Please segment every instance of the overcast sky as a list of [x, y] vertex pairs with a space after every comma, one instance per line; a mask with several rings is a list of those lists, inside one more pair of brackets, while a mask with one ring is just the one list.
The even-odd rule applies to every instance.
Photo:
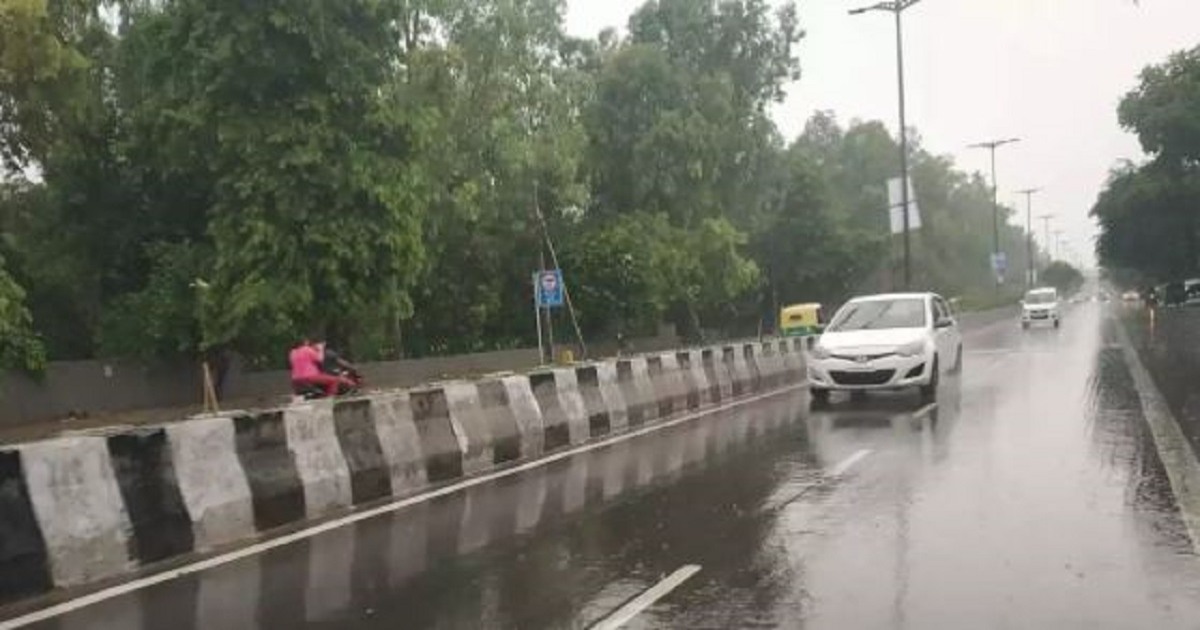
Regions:
[[[1112, 165], [1119, 159], [1142, 157], [1136, 138], [1118, 128], [1115, 109], [1120, 97], [1134, 86], [1143, 66], [1162, 61], [1171, 52], [1200, 44], [1200, 0], [1048, 0], [925, 0], [904, 13], [908, 125], [917, 128], [930, 152], [952, 155], [961, 169], [987, 171], [988, 152], [966, 149], [968, 144], [997, 137], [1021, 136], [1021, 143], [1000, 149], [996, 155], [1001, 202], [1025, 205], [1014, 191], [1035, 186], [1045, 189], [1034, 197], [1033, 214], [1055, 213], [1055, 224], [1089, 262], [1095, 230], [1087, 214]], [[808, 32], [799, 49], [803, 75], [774, 115], [786, 136], [798, 134], [811, 112], [821, 109], [833, 109], [844, 124], [854, 118], [883, 120], [894, 131], [897, 122], [894, 23], [887, 12], [849, 16], [846, 10], [875, 0], [801, 0], [798, 4], [802, 27]], [[568, 0], [567, 28], [575, 35], [591, 36], [608, 26], [622, 27], [641, 0]], [[1035, 233], [1040, 241], [1043, 231], [1035, 218]]]

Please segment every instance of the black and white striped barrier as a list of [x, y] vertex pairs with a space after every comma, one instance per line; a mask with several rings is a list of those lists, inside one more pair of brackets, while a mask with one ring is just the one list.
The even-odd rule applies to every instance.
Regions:
[[113, 435], [61, 437], [27, 444], [0, 446], [0, 603], [119, 576], [163, 560], [224, 547], [292, 525], [383, 500], [410, 495], [427, 488], [630, 430], [705, 406], [799, 382], [804, 374], [802, 346], [786, 340], [739, 344], [637, 356], [516, 375], [442, 383], [400, 392], [382, 392], [356, 399], [299, 403], [280, 409], [192, 419], [158, 426], [119, 429]]

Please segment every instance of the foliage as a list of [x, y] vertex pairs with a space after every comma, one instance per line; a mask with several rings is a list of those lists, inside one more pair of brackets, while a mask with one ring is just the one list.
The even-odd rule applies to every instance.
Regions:
[[1150, 282], [1180, 279], [1194, 274], [1200, 264], [1200, 95], [1200, 47], [1172, 55], [1165, 63], [1148, 67], [1142, 73], [1139, 85], [1122, 99], [1118, 111], [1122, 126], [1137, 134], [1144, 150], [1153, 157], [1144, 164], [1122, 163], [1114, 169], [1091, 211], [1101, 228], [1096, 250], [1101, 263], [1126, 278], [1138, 277]]
[[[886, 181], [898, 172], [897, 143], [881, 122], [856, 120], [843, 127], [831, 113], [816, 114], [800, 137], [784, 139], [767, 113], [801, 72], [798, 45], [804, 35], [793, 3], [762, 0], [649, 0], [630, 18], [628, 29], [581, 41], [564, 33], [564, 0], [268, 0], [250, 3], [231, 0], [13, 0], [0, 6], [0, 149], [7, 175], [1, 190], [0, 330], [16, 351], [0, 353], [12, 365], [39, 365], [39, 332], [52, 358], [127, 356], [183, 359], [230, 349], [260, 363], [279, 363], [289, 342], [310, 327], [320, 327], [361, 359], [474, 351], [535, 344], [529, 275], [541, 266], [561, 265], [586, 337], [647, 334], [667, 319], [689, 337], [755, 331], [789, 301], [839, 301], [852, 292], [897, 287], [899, 239], [887, 234]], [[953, 293], [992, 288], [987, 262], [993, 207], [987, 182], [924, 150], [912, 130], [912, 176], [925, 227], [912, 235], [915, 285]], [[1003, 209], [1002, 246], [1018, 264], [1026, 238]]]
[[1075, 293], [1084, 284], [1084, 278], [1081, 272], [1071, 265], [1063, 261], [1054, 261], [1043, 270], [1041, 277], [1044, 283], [1054, 287], [1062, 294], [1067, 295]]

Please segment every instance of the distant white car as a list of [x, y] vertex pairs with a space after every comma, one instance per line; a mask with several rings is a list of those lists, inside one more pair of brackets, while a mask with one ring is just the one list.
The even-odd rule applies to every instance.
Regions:
[[814, 403], [826, 403], [832, 391], [850, 391], [885, 390], [917, 387], [925, 400], [935, 400], [941, 374], [961, 370], [962, 354], [962, 338], [956, 321], [944, 298], [932, 293], [905, 293], [858, 297], [846, 303], [835, 315], [810, 352], [807, 372]]
[[1060, 327], [1061, 321], [1061, 304], [1057, 289], [1050, 287], [1033, 289], [1026, 293], [1021, 303], [1022, 307], [1021, 323], [1023, 328], [1027, 329], [1037, 323], [1049, 324], [1056, 328]]

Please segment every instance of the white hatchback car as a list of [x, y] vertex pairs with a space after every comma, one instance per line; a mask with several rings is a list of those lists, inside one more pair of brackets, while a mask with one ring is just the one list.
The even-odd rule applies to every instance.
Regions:
[[925, 400], [934, 400], [941, 374], [956, 372], [962, 368], [962, 338], [956, 321], [944, 298], [932, 293], [905, 293], [858, 297], [846, 303], [836, 314], [809, 353], [808, 375], [813, 402], [822, 403], [828, 401], [831, 391], [850, 391], [883, 390], [917, 387]]
[[1060, 327], [1061, 319], [1061, 311], [1059, 295], [1055, 288], [1038, 288], [1027, 291], [1022, 302], [1022, 317], [1021, 322], [1023, 328], [1028, 328], [1035, 323], [1042, 323], [1051, 324], [1056, 328]]

